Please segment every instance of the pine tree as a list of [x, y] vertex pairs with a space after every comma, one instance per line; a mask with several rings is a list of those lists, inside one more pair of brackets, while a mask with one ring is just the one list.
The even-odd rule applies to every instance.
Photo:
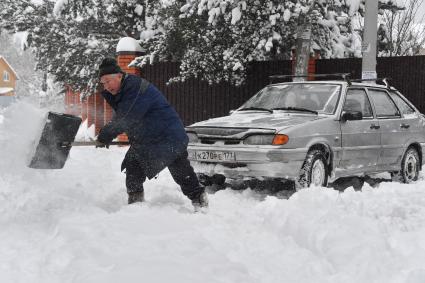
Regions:
[[[40, 6], [25, 0], [3, 0], [0, 4], [0, 27], [11, 32], [28, 31], [28, 42], [35, 54], [38, 62], [37, 68], [54, 75], [58, 81], [86, 94], [94, 93], [97, 86], [97, 67], [104, 56], [115, 56], [115, 47], [121, 37], [128, 36], [141, 40], [142, 47], [148, 51], [148, 55], [138, 58], [134, 64], [141, 67], [148, 62], [163, 61], [181, 61], [179, 75], [170, 81], [183, 81], [192, 77], [215, 83], [226, 81], [238, 85], [243, 83], [251, 61], [289, 59], [296, 40], [297, 29], [302, 18], [306, 18], [312, 25], [312, 52], [318, 52], [322, 58], [335, 58], [361, 56], [360, 49], [361, 34], [354, 29], [353, 18], [361, 19], [364, 11], [364, 5], [358, 0], [286, 0], [166, 0], [80, 0], [51, 2], [46, 0]], [[388, 48], [388, 38], [381, 28], [380, 43], [383, 49]], [[390, 1], [383, 0], [387, 7], [395, 6]]]
[[[316, 1], [312, 6], [313, 2], [305, 0], [297, 1], [287, 1], [271, 0], [267, 1], [249, 0], [187, 0], [186, 2], [176, 1], [173, 9], [157, 7], [154, 17], [161, 26], [155, 27], [161, 31], [151, 38], [142, 41], [142, 46], [148, 50], [148, 55], [138, 58], [137, 64], [142, 67], [154, 57], [160, 60], [169, 57], [181, 61], [180, 74], [170, 81], [183, 81], [191, 77], [199, 78], [212, 83], [227, 81], [237, 85], [244, 82], [249, 62], [256, 60], [266, 60], [289, 59], [295, 42], [298, 23], [301, 16], [307, 16], [313, 24], [313, 46], [324, 58], [353, 56], [354, 52], [351, 48], [352, 34], [349, 12], [351, 7], [343, 1]], [[168, 38], [177, 38], [181, 48], [175, 50], [167, 48]], [[176, 13], [177, 8], [181, 13]]]
[[23, 0], [12, 1], [6, 0], [11, 3], [2, 3], [2, 14], [8, 15], [0, 23], [2, 28], [11, 32], [28, 31], [28, 43], [36, 55], [38, 69], [46, 71], [55, 76], [56, 80], [84, 94], [91, 94], [96, 90], [98, 82], [97, 73], [97, 67], [105, 56], [115, 57], [115, 48], [120, 38], [124, 36], [138, 37], [144, 25], [142, 14], [144, 0], [130, 0], [126, 1], [116, 0], [101, 1], [97, 0], [76, 0], [68, 2], [61, 2], [53, 3], [47, 0], [39, 6]]

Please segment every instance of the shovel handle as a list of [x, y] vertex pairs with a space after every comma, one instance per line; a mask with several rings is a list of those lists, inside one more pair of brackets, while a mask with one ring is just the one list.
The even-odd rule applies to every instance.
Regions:
[[[79, 146], [95, 146], [97, 142], [93, 141], [76, 141], [74, 142], [63, 142], [59, 144], [61, 148], [62, 147], [66, 147]], [[118, 141], [114, 142], [110, 142], [109, 145], [129, 145], [129, 142], [123, 141]]]

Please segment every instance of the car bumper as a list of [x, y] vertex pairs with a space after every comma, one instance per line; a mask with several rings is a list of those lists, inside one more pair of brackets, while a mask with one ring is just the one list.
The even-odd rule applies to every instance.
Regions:
[[[188, 150], [189, 154], [189, 158], [197, 173], [203, 173], [208, 175], [221, 174], [229, 178], [242, 178], [249, 177], [261, 179], [262, 178], [271, 178], [294, 179], [299, 176], [301, 167], [306, 157], [307, 149], [283, 149], [272, 146], [262, 147], [251, 146], [247, 147], [234, 146], [216, 147], [201, 145], [189, 145]], [[205, 151], [212, 152], [225, 152], [234, 154], [234, 160], [200, 160], [196, 158], [196, 153]]]

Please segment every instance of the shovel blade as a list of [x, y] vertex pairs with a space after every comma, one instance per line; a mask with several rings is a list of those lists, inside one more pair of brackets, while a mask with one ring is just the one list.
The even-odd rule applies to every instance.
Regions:
[[82, 121], [79, 117], [67, 114], [49, 112], [47, 116], [47, 120], [44, 126], [41, 137], [37, 146], [35, 153], [30, 162], [29, 167], [37, 169], [59, 169], [63, 168], [69, 154], [71, 147], [65, 147], [61, 146], [64, 142], [71, 144], [74, 140]]

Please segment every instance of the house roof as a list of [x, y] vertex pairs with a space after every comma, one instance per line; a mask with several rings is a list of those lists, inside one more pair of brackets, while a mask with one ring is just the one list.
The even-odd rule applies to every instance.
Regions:
[[14, 69], [13, 68], [4, 57], [0, 55], [0, 60], [3, 60], [10, 69], [14, 74], [17, 80], [18, 79], [19, 79], [18, 75]]

